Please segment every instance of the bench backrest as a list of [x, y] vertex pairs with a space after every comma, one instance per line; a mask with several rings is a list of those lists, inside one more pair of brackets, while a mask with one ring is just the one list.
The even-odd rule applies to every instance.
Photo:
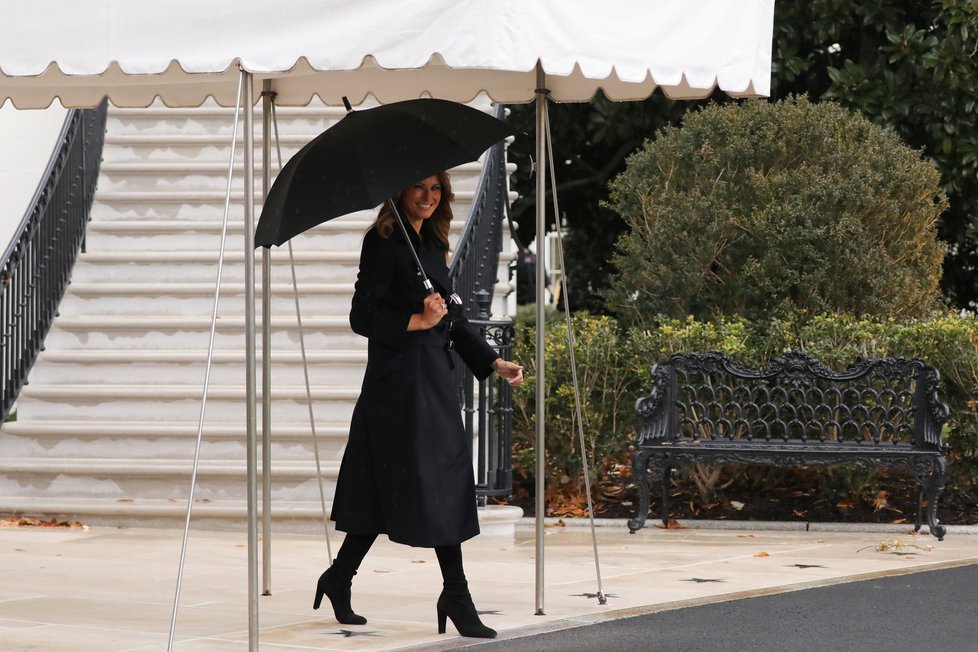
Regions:
[[641, 419], [637, 445], [665, 441], [728, 440], [796, 443], [843, 442], [871, 445], [899, 445], [942, 450], [941, 427], [950, 412], [938, 396], [939, 375], [936, 369], [920, 360], [890, 357], [864, 361], [840, 373], [834, 372], [804, 353], [792, 352], [776, 359], [759, 372], [742, 367], [721, 353], [679, 353], [652, 368], [652, 392], [635, 403]]

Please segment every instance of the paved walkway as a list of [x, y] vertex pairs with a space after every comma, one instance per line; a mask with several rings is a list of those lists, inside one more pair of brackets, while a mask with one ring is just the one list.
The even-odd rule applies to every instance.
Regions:
[[[942, 542], [901, 528], [887, 532], [857, 532], [647, 528], [631, 536], [623, 526], [597, 529], [607, 605], [599, 606], [589, 531], [578, 527], [547, 527], [544, 602], [546, 615], [536, 616], [533, 528], [519, 526], [514, 541], [480, 537], [463, 545], [470, 585], [485, 622], [507, 639], [633, 615], [914, 571], [978, 563], [978, 536], [952, 530]], [[93, 528], [85, 529], [2, 527], [0, 533], [0, 647], [6, 651], [122, 652], [166, 649], [182, 532], [178, 530]], [[370, 620], [366, 626], [339, 626], [326, 607], [317, 613], [310, 609], [315, 581], [328, 559], [322, 536], [280, 534], [272, 542], [272, 595], [260, 598], [261, 649], [270, 651], [323, 650], [456, 649], [479, 641], [436, 632], [435, 601], [441, 587], [434, 552], [378, 541], [354, 581], [354, 608]], [[192, 531], [177, 626], [176, 650], [218, 652], [247, 650], [247, 551], [244, 533]]]

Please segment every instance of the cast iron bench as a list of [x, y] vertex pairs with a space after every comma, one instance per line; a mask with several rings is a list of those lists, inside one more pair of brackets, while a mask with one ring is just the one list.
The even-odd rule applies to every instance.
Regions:
[[722, 353], [679, 353], [652, 368], [652, 391], [635, 404], [641, 420], [631, 467], [639, 490], [638, 515], [627, 523], [632, 533], [643, 527], [650, 509], [650, 489], [654, 478], [661, 481], [661, 518], [668, 525], [670, 473], [673, 468], [682, 464], [731, 462], [788, 467], [851, 465], [865, 468], [900, 467], [914, 471], [919, 488], [915, 530], [920, 530], [924, 499], [930, 532], [942, 540], [946, 530], [936, 519], [937, 501], [945, 483], [946, 463], [940, 429], [950, 410], [938, 397], [939, 374], [935, 368], [919, 360], [889, 357], [862, 362], [843, 372], [836, 373], [802, 352], [792, 352], [777, 359], [760, 371], [743, 368]]

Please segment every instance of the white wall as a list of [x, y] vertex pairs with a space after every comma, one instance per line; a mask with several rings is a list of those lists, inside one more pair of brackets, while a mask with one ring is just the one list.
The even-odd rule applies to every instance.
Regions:
[[0, 255], [4, 251], [30, 202], [52, 153], [66, 115], [66, 110], [58, 106], [43, 110], [17, 110], [7, 103], [0, 110]]

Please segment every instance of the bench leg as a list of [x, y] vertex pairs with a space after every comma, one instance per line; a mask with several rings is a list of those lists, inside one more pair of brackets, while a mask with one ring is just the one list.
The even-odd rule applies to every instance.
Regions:
[[663, 525], [668, 528], [669, 522], [669, 493], [671, 481], [671, 472], [672, 468], [669, 464], [664, 462], [661, 475], [661, 518]]
[[651, 472], [647, 466], [652, 452], [639, 448], [633, 453], [632, 462], [632, 476], [637, 485], [639, 496], [638, 512], [635, 518], [629, 520], [627, 524], [631, 534], [643, 528], [649, 512], [650, 502]]
[[946, 476], [946, 461], [942, 457], [935, 460], [930, 469], [918, 471], [917, 479], [920, 489], [918, 497], [918, 510], [915, 531], [920, 529], [922, 518], [922, 502], [926, 495], [927, 507], [927, 520], [930, 533], [942, 541], [946, 533], [946, 526], [940, 525], [937, 515], [937, 505], [945, 484]]

